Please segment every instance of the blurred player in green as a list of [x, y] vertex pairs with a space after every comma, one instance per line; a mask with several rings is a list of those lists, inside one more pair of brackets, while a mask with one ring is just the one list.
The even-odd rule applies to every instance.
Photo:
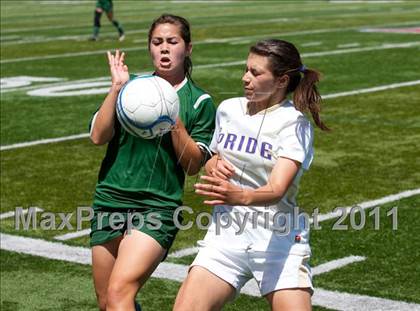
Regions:
[[113, 18], [113, 5], [112, 0], [97, 0], [96, 5], [96, 7], [94, 13], [94, 23], [93, 34], [90, 40], [95, 42], [98, 38], [101, 25], [100, 26], [100, 21], [102, 13], [105, 11], [108, 18], [111, 23], [117, 28], [119, 35], [119, 41], [123, 41], [125, 38], [124, 31], [121, 25], [118, 21]]

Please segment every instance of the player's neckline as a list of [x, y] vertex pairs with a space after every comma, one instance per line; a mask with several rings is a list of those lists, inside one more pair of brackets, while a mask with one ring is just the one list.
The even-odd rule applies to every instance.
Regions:
[[257, 115], [264, 115], [268, 113], [272, 112], [276, 110], [285, 104], [288, 100], [286, 97], [284, 100], [279, 103], [278, 103], [260, 111], [256, 113], [251, 115], [249, 112], [249, 109], [248, 102], [246, 102], [246, 115], [250, 116], [251, 117]]

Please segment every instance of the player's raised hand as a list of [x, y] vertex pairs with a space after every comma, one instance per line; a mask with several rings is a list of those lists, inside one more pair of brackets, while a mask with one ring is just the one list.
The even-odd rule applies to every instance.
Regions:
[[124, 62], [125, 54], [124, 52], [120, 53], [120, 51], [116, 49], [115, 55], [108, 51], [107, 54], [110, 71], [112, 80], [112, 87], [118, 89], [116, 90], [120, 90], [125, 83], [129, 80], [129, 74], [127, 64], [126, 66]]

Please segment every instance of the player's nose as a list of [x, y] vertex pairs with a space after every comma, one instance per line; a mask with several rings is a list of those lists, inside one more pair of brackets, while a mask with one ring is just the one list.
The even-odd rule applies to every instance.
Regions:
[[160, 52], [163, 53], [168, 53], [169, 51], [169, 45], [165, 42], [161, 44], [160, 48]]
[[245, 72], [242, 78], [242, 80], [244, 84], [248, 84], [250, 81], [248, 74], [248, 72]]

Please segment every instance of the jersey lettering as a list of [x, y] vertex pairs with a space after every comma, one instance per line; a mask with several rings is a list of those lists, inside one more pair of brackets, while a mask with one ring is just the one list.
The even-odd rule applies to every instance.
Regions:
[[266, 142], [261, 142], [260, 147], [261, 148], [257, 148], [258, 144], [258, 140], [252, 137], [248, 137], [244, 135], [241, 135], [238, 140], [238, 135], [231, 133], [224, 134], [226, 133], [220, 133], [217, 139], [217, 143], [225, 149], [234, 150], [251, 154], [255, 154], [258, 149], [259, 151], [259, 155], [264, 158], [270, 160], [272, 159], [271, 150], [272, 152], [273, 147], [270, 143]]

